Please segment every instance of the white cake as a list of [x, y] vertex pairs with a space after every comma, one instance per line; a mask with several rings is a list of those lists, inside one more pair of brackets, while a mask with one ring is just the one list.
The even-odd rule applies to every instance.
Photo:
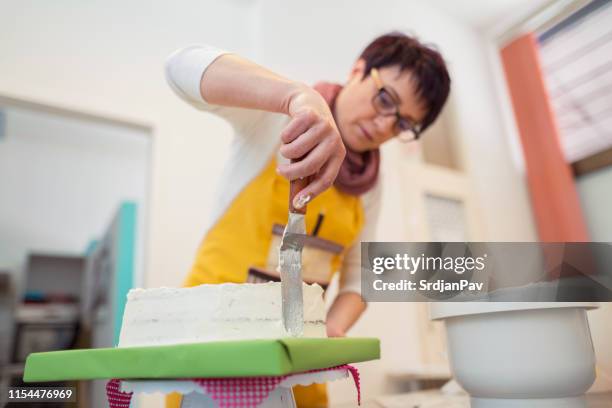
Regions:
[[[281, 297], [281, 288], [280, 283], [271, 282], [254, 284], [236, 284], [232, 283], [181, 288], [133, 289], [128, 293], [118, 347], [162, 345], [204, 342], [225, 340], [276, 338], [290, 337], [282, 322]], [[322, 296], [322, 288], [318, 285], [304, 285], [304, 337], [326, 337], [325, 320], [325, 309]]]

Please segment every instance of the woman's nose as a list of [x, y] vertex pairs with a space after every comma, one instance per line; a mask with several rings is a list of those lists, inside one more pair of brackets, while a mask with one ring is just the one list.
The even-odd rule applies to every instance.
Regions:
[[377, 134], [387, 135], [392, 134], [396, 119], [395, 116], [384, 116], [379, 114], [376, 117], [374, 122], [377, 129]]

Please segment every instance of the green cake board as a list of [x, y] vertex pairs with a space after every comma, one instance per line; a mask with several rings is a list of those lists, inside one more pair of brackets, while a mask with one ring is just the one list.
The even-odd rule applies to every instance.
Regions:
[[377, 359], [381, 356], [379, 340], [375, 338], [287, 338], [274, 339], [227, 341], [159, 346], [70, 350], [29, 354], [25, 363], [24, 382], [105, 379], [115, 378], [126, 379], [149, 379], [231, 377], [275, 376]]

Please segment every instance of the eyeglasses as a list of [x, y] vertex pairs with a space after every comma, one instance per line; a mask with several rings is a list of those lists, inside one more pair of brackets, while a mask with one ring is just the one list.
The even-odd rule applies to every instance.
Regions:
[[410, 119], [402, 117], [399, 113], [399, 103], [389, 90], [384, 85], [380, 78], [378, 70], [376, 68], [372, 68], [370, 72], [378, 91], [371, 101], [376, 111], [383, 116], [396, 116], [396, 121], [394, 125], [394, 131], [400, 141], [405, 142], [413, 141], [418, 139], [421, 131], [421, 126], [415, 123]]

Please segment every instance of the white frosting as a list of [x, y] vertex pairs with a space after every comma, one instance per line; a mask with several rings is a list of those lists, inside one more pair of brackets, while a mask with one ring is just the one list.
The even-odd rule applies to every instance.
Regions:
[[[239, 284], [231, 283], [211, 285], [207, 284], [188, 288], [171, 288], [133, 289], [128, 293], [118, 347], [162, 345], [228, 340], [274, 338], [290, 337], [282, 322], [281, 295], [281, 285], [277, 282], [252, 284]], [[304, 306], [304, 337], [326, 337], [324, 303], [322, 297], [322, 288], [318, 285], [308, 285], [303, 286]]]

